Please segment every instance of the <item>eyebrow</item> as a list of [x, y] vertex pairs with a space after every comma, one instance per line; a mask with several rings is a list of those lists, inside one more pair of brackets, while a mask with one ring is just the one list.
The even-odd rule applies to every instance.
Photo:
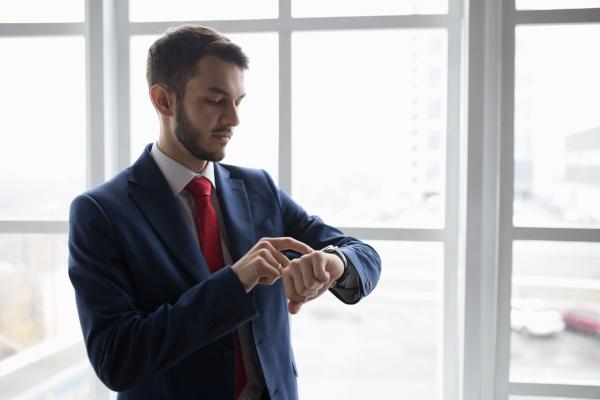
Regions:
[[[229, 92], [221, 88], [216, 86], [213, 86], [208, 88], [209, 91], [215, 92], [226, 96], [230, 96]], [[241, 99], [247, 94], [244, 93], [238, 98]]]

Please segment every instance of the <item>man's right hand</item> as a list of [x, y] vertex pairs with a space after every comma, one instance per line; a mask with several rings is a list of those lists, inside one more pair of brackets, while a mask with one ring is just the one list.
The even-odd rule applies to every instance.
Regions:
[[242, 284], [247, 293], [251, 290], [258, 284], [271, 285], [281, 277], [281, 271], [289, 265], [290, 261], [281, 251], [288, 250], [293, 250], [301, 254], [308, 254], [314, 251], [311, 247], [290, 237], [281, 237], [277, 238], [262, 238], [239, 260], [231, 267], [234, 272]]

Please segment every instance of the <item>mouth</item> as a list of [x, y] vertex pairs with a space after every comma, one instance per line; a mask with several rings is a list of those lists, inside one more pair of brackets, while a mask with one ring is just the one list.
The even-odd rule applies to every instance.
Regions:
[[226, 132], [219, 132], [215, 133], [212, 135], [210, 135], [220, 143], [223, 144], [227, 144], [229, 140], [230, 140], [232, 136], [232, 132], [224, 131]]

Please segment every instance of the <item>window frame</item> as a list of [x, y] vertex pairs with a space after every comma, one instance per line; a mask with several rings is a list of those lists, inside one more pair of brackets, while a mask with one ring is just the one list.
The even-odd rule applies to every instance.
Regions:
[[[444, 28], [448, 36], [447, 115], [445, 199], [445, 221], [442, 229], [420, 229], [341, 227], [345, 232], [365, 240], [429, 241], [444, 244], [444, 279], [441, 305], [442, 325], [437, 339], [441, 355], [438, 361], [439, 399], [452, 400], [508, 399], [510, 395], [555, 396], [581, 398], [598, 396], [600, 386], [570, 382], [525, 382], [509, 380], [510, 356], [510, 308], [512, 269], [512, 245], [515, 240], [539, 240], [600, 242], [599, 229], [514, 227], [513, 222], [514, 94], [515, 29], [519, 25], [573, 23], [600, 23], [600, 9], [546, 10], [515, 10], [515, 0], [448, 0], [448, 14], [344, 17], [291, 18], [291, 0], [279, 0], [278, 18], [254, 20], [129, 22], [129, 0], [85, 0], [85, 20], [81, 23], [0, 23], [0, 36], [31, 36], [84, 35], [86, 43], [86, 187], [94, 187], [130, 164], [130, 75], [129, 49], [131, 36], [161, 32], [170, 26], [187, 22], [207, 24], [225, 33], [276, 32], [279, 38], [279, 185], [288, 192], [292, 190], [291, 89], [291, 35], [294, 31], [359, 29]], [[0, 364], [0, 387], [26, 391], [31, 380], [22, 381], [14, 376], [33, 376], [49, 380], [56, 372], [54, 365], [61, 359], [67, 365], [75, 365], [86, 359], [81, 342], [57, 347], [55, 351], [25, 351]], [[64, 220], [46, 221], [0, 220], [0, 233], [68, 233], [68, 223]], [[109, 392], [98, 383], [95, 392], [96, 398], [109, 398]], [[46, 366], [43, 376], [33, 373], [41, 366]]]
[[116, 1], [112, 20], [116, 23], [115, 30], [117, 44], [114, 69], [117, 75], [113, 82], [118, 82], [118, 98], [112, 98], [112, 105], [107, 112], [113, 116], [116, 128], [108, 141], [118, 145], [112, 149], [117, 156], [106, 176], [110, 176], [131, 164], [130, 153], [130, 136], [129, 49], [131, 36], [155, 34], [175, 25], [193, 23], [209, 25], [225, 34], [267, 32], [278, 34], [279, 100], [279, 126], [278, 185], [293, 196], [292, 185], [291, 60], [292, 32], [345, 30], [437, 28], [446, 29], [448, 37], [447, 106], [446, 170], [445, 181], [446, 198], [444, 227], [437, 229], [415, 228], [394, 228], [338, 227], [346, 233], [364, 240], [388, 240], [441, 242], [444, 246], [444, 280], [440, 305], [442, 318], [437, 344], [441, 354], [438, 360], [438, 398], [457, 400], [459, 395], [459, 372], [460, 360], [457, 345], [459, 341], [459, 317], [457, 284], [459, 279], [458, 262], [458, 216], [456, 212], [459, 202], [458, 182], [459, 178], [461, 57], [462, 5], [461, 0], [448, 0], [448, 14], [333, 17], [311, 17], [293, 18], [291, 14], [291, 0], [278, 0], [279, 13], [277, 18], [253, 20], [226, 20], [129, 22], [129, 0]]
[[517, 226], [513, 224], [514, 180], [514, 162], [515, 68], [515, 33], [518, 26], [573, 24], [600, 24], [600, 8], [577, 9], [519, 10], [515, 9], [515, 0], [503, 0], [499, 14], [502, 16], [501, 27], [501, 64], [500, 116], [498, 138], [500, 146], [498, 171], [499, 175], [499, 233], [498, 252], [499, 256], [498, 283], [498, 319], [500, 323], [497, 329], [498, 344], [496, 350], [498, 365], [497, 378], [502, 383], [507, 382], [505, 387], [498, 386], [495, 394], [497, 399], [504, 399], [508, 396], [546, 396], [576, 398], [596, 398], [600, 393], [600, 382], [547, 380], [511, 380], [509, 376], [511, 343], [510, 316], [510, 304], [512, 292], [512, 261], [513, 242], [518, 241], [530, 241], [583, 242], [596, 243], [600, 242], [600, 229], [588, 228], [566, 228]]
[[[104, 109], [103, 85], [104, 81], [103, 58], [103, 6], [102, 1], [84, 0], [84, 22], [34, 23], [0, 23], [0, 37], [36, 37], [79, 36], [85, 39], [85, 71], [86, 127], [85, 132], [86, 154], [85, 188], [89, 188], [103, 182], [105, 178], [104, 169]], [[67, 368], [87, 359], [82, 339], [74, 339], [70, 337], [59, 337], [50, 339], [23, 351], [0, 362], [0, 385], [3, 395], [14, 396], [25, 393], [35, 385], [58, 374], [62, 368]], [[68, 234], [68, 220], [15, 220], [0, 220], [0, 234]], [[105, 390], [95, 387], [100, 399], [105, 396]]]

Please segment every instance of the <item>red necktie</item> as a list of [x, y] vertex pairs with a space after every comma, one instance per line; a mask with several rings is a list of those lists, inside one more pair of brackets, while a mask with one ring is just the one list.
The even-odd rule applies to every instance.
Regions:
[[[187, 184], [186, 188], [193, 196], [195, 208], [195, 223], [202, 253], [207, 263], [209, 269], [211, 273], [216, 271], [223, 267], [225, 263], [223, 258], [219, 228], [216, 212], [211, 202], [212, 183], [204, 177], [196, 177]], [[247, 381], [239, 340], [237, 333], [235, 331], [236, 363], [236, 397], [239, 397]]]

